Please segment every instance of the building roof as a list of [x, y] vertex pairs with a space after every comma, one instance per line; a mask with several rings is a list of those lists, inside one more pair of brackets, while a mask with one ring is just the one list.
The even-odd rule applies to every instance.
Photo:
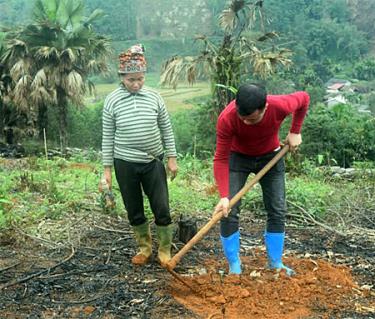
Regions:
[[325, 85], [327, 88], [335, 84], [351, 85], [351, 82], [347, 80], [343, 79], [332, 78], [328, 80]]
[[333, 84], [329, 86], [328, 85], [328, 89], [334, 90], [338, 90], [345, 86], [345, 83], [336, 83], [334, 84]]

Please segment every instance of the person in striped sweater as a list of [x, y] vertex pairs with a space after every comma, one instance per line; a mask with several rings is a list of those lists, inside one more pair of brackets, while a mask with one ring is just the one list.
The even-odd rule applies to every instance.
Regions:
[[[292, 118], [291, 126], [286, 140], [292, 151], [301, 144], [301, 127], [309, 106], [309, 95], [302, 91], [286, 95], [267, 95], [265, 88], [255, 84], [244, 84], [239, 89], [234, 100], [229, 103], [219, 116], [217, 124], [216, 152], [214, 158], [214, 175], [221, 198], [215, 209], [215, 213], [222, 210], [224, 216], [221, 220], [221, 240], [224, 252], [229, 265], [229, 272], [235, 274], [241, 274], [241, 262], [239, 257], [240, 245], [239, 223], [240, 201], [235, 204], [229, 213], [229, 201], [244, 185], [250, 173], [257, 173], [280, 151], [279, 130], [284, 119], [291, 114]], [[285, 199], [285, 173], [284, 160], [282, 159], [259, 180], [263, 194], [263, 200], [267, 214], [267, 221], [265, 233], [265, 243], [267, 252], [269, 268], [274, 269], [284, 269], [289, 276], [295, 272], [283, 264], [282, 257], [284, 244], [286, 204]]]
[[119, 55], [120, 63], [118, 72], [122, 80], [120, 86], [108, 95], [104, 103], [103, 114], [102, 158], [104, 169], [104, 178], [110, 188], [112, 184], [112, 167], [114, 167], [115, 174], [128, 216], [129, 222], [134, 232], [139, 251], [132, 259], [132, 263], [136, 265], [143, 265], [147, 263], [152, 255], [152, 241], [149, 223], [144, 213], [143, 198], [143, 192], [147, 196], [155, 220], [158, 243], [158, 260], [163, 266], [170, 260], [173, 229], [170, 213], [166, 170], [162, 158], [167, 157], [167, 167], [172, 179], [176, 176], [178, 168], [176, 158], [177, 156], [174, 137], [168, 113], [162, 97], [154, 90], [144, 87], [146, 67], [143, 45], [135, 45]]

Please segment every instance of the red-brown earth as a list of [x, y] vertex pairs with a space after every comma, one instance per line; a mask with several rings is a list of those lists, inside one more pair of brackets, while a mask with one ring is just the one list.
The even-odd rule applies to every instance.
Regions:
[[[91, 213], [84, 218], [80, 215], [69, 215], [69, 240], [58, 242], [38, 239], [39, 234], [27, 235], [20, 229], [10, 229], [0, 234], [0, 318], [185, 318], [314, 319], [365, 319], [375, 318], [374, 274], [375, 266], [374, 242], [364, 233], [354, 233], [347, 237], [340, 237], [318, 228], [302, 228], [288, 226], [285, 263], [298, 273], [292, 277], [265, 269], [266, 261], [262, 237], [264, 226], [262, 220], [257, 220], [249, 214], [243, 218], [241, 225], [241, 253], [244, 273], [240, 276], [227, 276], [227, 271], [216, 227], [182, 259], [175, 269], [196, 291], [192, 291], [174, 278], [156, 263], [156, 258], [145, 267], [133, 267], [130, 260], [136, 249], [127, 220]], [[174, 253], [183, 246], [175, 239]], [[200, 220], [200, 226], [207, 222], [208, 217]], [[48, 222], [38, 229], [42, 233]], [[67, 221], [60, 226], [66, 227]], [[44, 230], [44, 238], [48, 232]]]

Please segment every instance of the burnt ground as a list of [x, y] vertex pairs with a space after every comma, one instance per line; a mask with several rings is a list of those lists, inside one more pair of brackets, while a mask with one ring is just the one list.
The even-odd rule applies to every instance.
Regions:
[[[175, 270], [203, 294], [199, 296], [183, 286], [154, 261], [144, 267], [133, 267], [129, 261], [137, 249], [127, 222], [118, 218], [88, 216], [89, 218], [77, 220], [76, 226], [80, 230], [65, 241], [52, 242], [39, 239], [20, 230], [10, 229], [0, 235], [0, 318], [208, 318], [247, 318], [304, 319], [327, 318], [365, 319], [375, 318], [375, 300], [373, 287], [375, 282], [375, 257], [374, 242], [363, 232], [354, 233], [347, 237], [340, 237], [320, 228], [310, 227], [288, 227], [286, 261], [297, 270], [296, 279], [285, 278], [284, 274], [274, 274], [264, 268], [265, 256], [262, 240], [264, 224], [252, 217], [242, 219], [241, 239], [244, 273], [241, 277], [220, 275], [220, 270], [226, 271], [217, 226], [180, 261]], [[279, 301], [280, 295], [291, 288], [296, 290]], [[175, 240], [174, 253], [184, 245]], [[208, 217], [199, 221], [200, 227], [208, 221]], [[237, 291], [231, 294], [229, 289]]]

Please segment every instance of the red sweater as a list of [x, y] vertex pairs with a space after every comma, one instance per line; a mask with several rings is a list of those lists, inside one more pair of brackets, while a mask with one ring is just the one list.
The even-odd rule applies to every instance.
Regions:
[[290, 114], [293, 114], [292, 122], [290, 132], [299, 134], [309, 105], [309, 95], [303, 91], [287, 95], [267, 95], [267, 101], [268, 105], [263, 118], [260, 122], [254, 125], [246, 125], [238, 116], [236, 109], [235, 100], [231, 101], [222, 112], [218, 119], [217, 126], [216, 149], [214, 160], [214, 175], [219, 191], [221, 197], [229, 197], [229, 158], [230, 152], [236, 152], [251, 156], [260, 156], [271, 152], [278, 148], [280, 144], [278, 133], [283, 120]]

